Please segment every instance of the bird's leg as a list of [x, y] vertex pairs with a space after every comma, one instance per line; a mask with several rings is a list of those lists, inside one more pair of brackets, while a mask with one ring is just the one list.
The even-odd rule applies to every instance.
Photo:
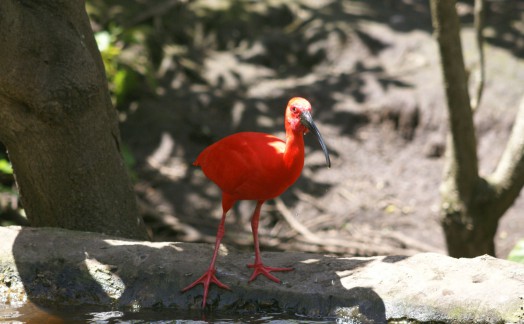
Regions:
[[294, 268], [280, 268], [265, 266], [262, 261], [260, 253], [258, 235], [258, 229], [260, 213], [261, 207], [264, 201], [258, 201], [253, 215], [252, 217], [251, 224], [254, 242], [255, 252], [255, 262], [252, 264], [248, 264], [247, 266], [254, 269], [253, 273], [250, 278], [249, 282], [253, 281], [257, 276], [261, 274], [265, 276], [269, 279], [278, 283], [282, 282], [269, 272], [290, 271]]
[[215, 264], [220, 244], [225, 232], [225, 220], [227, 211], [224, 211], [222, 217], [221, 221], [218, 228], [214, 250], [213, 256], [208, 269], [201, 277], [188, 286], [181, 290], [185, 292], [189, 290], [199, 284], [203, 284], [204, 291], [203, 296], [202, 307], [205, 307], [209, 288], [210, 284], [213, 283], [221, 288], [230, 290], [229, 287], [218, 280], [215, 275], [216, 270], [215, 268]]

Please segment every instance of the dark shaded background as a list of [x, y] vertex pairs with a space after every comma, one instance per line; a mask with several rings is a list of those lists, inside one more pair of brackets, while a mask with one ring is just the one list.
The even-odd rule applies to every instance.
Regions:
[[[106, 62], [111, 91], [120, 116], [125, 153], [133, 177], [142, 213], [155, 240], [213, 241], [220, 214], [220, 191], [191, 163], [203, 148], [228, 134], [248, 130], [283, 135], [283, 109], [291, 96], [304, 96], [313, 103], [314, 116], [331, 152], [333, 167], [326, 170], [322, 153], [313, 137], [306, 136], [306, 165], [301, 179], [281, 197], [283, 204], [271, 202], [264, 206], [260, 229], [262, 250], [298, 250], [365, 255], [407, 253], [445, 250], [438, 214], [439, 194], [446, 126], [446, 118], [436, 45], [431, 37], [431, 21], [427, 1], [335, 1], [224, 1], [101, 1], [92, 0], [86, 3], [95, 33], [108, 36], [111, 45], [102, 54]], [[484, 97], [476, 117], [482, 173], [492, 172], [508, 137], [524, 83], [523, 1], [488, 1], [486, 36], [487, 80]], [[247, 249], [252, 246], [249, 218], [254, 207], [253, 202], [240, 202], [228, 219], [224, 243]], [[521, 218], [524, 202], [521, 198], [503, 220], [497, 236], [498, 255], [504, 258], [524, 231], [524, 223]], [[467, 64], [474, 79], [478, 69], [472, 29], [472, 1], [459, 1], [457, 6], [464, 26], [463, 39]], [[313, 243], [296, 232], [281, 216], [287, 212], [323, 240], [324, 244]], [[21, 222], [14, 212], [2, 212], [1, 216], [15, 222]], [[12, 178], [2, 175], [0, 180], [5, 187], [13, 186]]]

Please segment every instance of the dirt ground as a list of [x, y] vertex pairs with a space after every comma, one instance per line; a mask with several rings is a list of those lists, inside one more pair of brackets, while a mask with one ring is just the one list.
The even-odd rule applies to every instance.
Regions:
[[[247, 130], [265, 132], [283, 137], [283, 112], [288, 99], [299, 94], [312, 101], [314, 118], [331, 152], [332, 168], [326, 168], [323, 154], [313, 136], [306, 135], [306, 159], [302, 176], [279, 200], [267, 202], [263, 207], [260, 232], [263, 250], [324, 251], [330, 253], [367, 255], [413, 253], [420, 251], [446, 251], [439, 219], [439, 186], [441, 182], [446, 131], [446, 113], [436, 44], [431, 34], [431, 21], [426, 1], [393, 1], [381, 6], [382, 1], [296, 1], [302, 5], [291, 6], [291, 13], [309, 24], [304, 34], [308, 47], [295, 49], [305, 56], [292, 54], [287, 37], [294, 33], [271, 33], [249, 44], [241, 44], [233, 50], [209, 52], [202, 67], [204, 83], [188, 84], [176, 72], [176, 67], [163, 66], [158, 73], [164, 76], [154, 96], [143, 97], [131, 104], [121, 128], [123, 140], [137, 160], [136, 170], [138, 178], [136, 185], [142, 211], [155, 240], [213, 242], [221, 211], [219, 190], [191, 163], [206, 146], [231, 133]], [[486, 31], [489, 41], [486, 46], [487, 80], [481, 105], [476, 115], [480, 169], [484, 176], [493, 171], [508, 138], [524, 85], [524, 65], [521, 48], [522, 36], [489, 26]], [[496, 239], [498, 257], [505, 257], [518, 239], [524, 236], [524, 200], [522, 196], [502, 219]], [[252, 249], [250, 220], [254, 202], [240, 202], [227, 218], [225, 244]], [[464, 20], [463, 43], [467, 64], [474, 79], [478, 67], [471, 23], [472, 6], [460, 2], [459, 9]], [[520, 16], [524, 11], [521, 0], [502, 13]], [[293, 64], [302, 59], [315, 60], [310, 69], [294, 69]], [[489, 22], [511, 24], [496, 11]], [[290, 216], [303, 226], [289, 225]]]

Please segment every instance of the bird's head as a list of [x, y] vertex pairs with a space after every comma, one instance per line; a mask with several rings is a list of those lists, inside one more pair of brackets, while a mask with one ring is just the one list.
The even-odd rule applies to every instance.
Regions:
[[317, 138], [325, 155], [326, 159], [326, 163], [329, 168], [330, 166], [330, 159], [328, 151], [326, 146], [321, 135], [312, 118], [311, 113], [312, 108], [308, 100], [300, 97], [295, 97], [289, 100], [287, 107], [285, 115], [286, 121], [286, 128], [290, 128], [293, 133], [307, 134], [311, 130]]
[[305, 124], [301, 122], [302, 116], [305, 113], [311, 115], [311, 104], [306, 99], [298, 97], [293, 97], [288, 103], [286, 110], [286, 119], [288, 124], [294, 132], [297, 132], [305, 134], [310, 130]]

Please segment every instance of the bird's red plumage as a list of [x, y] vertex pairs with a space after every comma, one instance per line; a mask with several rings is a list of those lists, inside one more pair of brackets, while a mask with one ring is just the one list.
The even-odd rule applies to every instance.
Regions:
[[286, 142], [274, 136], [262, 133], [250, 132], [243, 132], [231, 135], [215, 143], [204, 150], [198, 157], [194, 164], [200, 166], [206, 176], [219, 186], [222, 191], [236, 200], [267, 200], [277, 197], [296, 181], [303, 167], [304, 155], [303, 143], [292, 155], [285, 155]]

